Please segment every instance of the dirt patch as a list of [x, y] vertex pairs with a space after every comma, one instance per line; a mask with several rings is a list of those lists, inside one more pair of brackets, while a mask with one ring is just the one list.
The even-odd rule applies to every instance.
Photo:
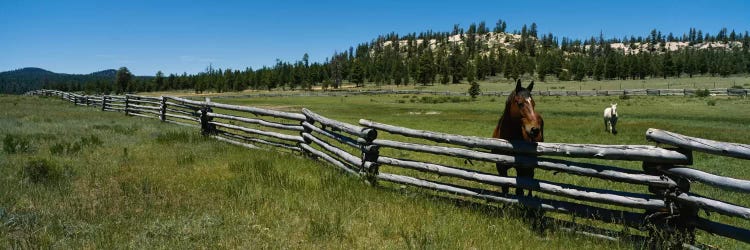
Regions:
[[409, 115], [436, 115], [441, 113], [442, 112], [434, 111], [429, 111], [427, 112], [408, 112]]

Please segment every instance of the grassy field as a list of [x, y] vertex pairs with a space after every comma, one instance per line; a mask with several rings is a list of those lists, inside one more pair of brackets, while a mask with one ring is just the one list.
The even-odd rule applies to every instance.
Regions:
[[374, 188], [359, 180], [340, 173], [331, 167], [293, 154], [250, 150], [202, 138], [195, 129], [80, 107], [52, 98], [4, 96], [0, 98], [0, 138], [4, 139], [0, 156], [0, 247], [5, 248], [322, 248], [330, 249], [373, 248], [495, 248], [526, 249], [530, 248], [567, 249], [578, 247], [593, 248], [628, 248], [630, 243], [611, 243], [557, 230], [537, 232], [525, 222], [517, 209], [505, 209], [448, 201], [409, 189]]
[[[560, 81], [551, 77], [543, 82], [536, 80], [535, 90], [607, 90], [630, 89], [683, 89], [705, 89], [739, 87], [750, 89], [750, 78], [746, 74], [727, 77], [718, 77], [702, 76], [662, 79], [664, 78], [650, 78], [643, 80], [608, 80], [596, 81], [592, 80], [578, 81]], [[373, 90], [377, 89], [396, 90], [411, 90], [415, 89], [424, 90], [466, 92], [470, 87], [468, 83], [452, 84], [436, 84], [424, 86], [411, 84], [407, 85], [383, 85], [372, 83], [368, 83], [363, 87], [354, 88], [353, 84], [344, 83], [343, 90]], [[510, 91], [514, 86], [515, 81], [499, 77], [490, 77], [485, 80], [479, 81], [481, 91]], [[258, 91], [254, 90], [248, 90], [241, 92], [227, 92], [223, 93], [205, 92], [200, 95], [211, 96], [221, 95], [226, 96], [262, 93], [290, 93], [302, 91], [298, 89], [296, 91], [277, 89], [269, 91], [265, 90]], [[164, 95], [187, 96], [194, 96], [198, 95], [190, 90], [155, 92], [146, 94], [156, 96]], [[532, 79], [524, 79], [525, 85]], [[313, 91], [322, 91], [317, 87]]]
[[[447, 200], [430, 192], [390, 185], [374, 187], [339, 173], [329, 166], [289, 153], [248, 150], [201, 138], [195, 128], [187, 128], [80, 107], [51, 98], [0, 96], [0, 138], [4, 138], [4, 149], [0, 154], [0, 245], [9, 247], [126, 248], [421, 248], [600, 249], [640, 247], [632, 242], [609, 242], [556, 230], [554, 226], [542, 232], [529, 225], [518, 209]], [[716, 140], [750, 143], [750, 99], [722, 97], [699, 98], [679, 97], [634, 97], [624, 100], [617, 97], [536, 97], [537, 108], [545, 118], [545, 139], [549, 142], [619, 144], [646, 144], [645, 131], [650, 127]], [[467, 135], [490, 136], [504, 104], [501, 98], [484, 97], [477, 100], [417, 95], [383, 96], [256, 98], [221, 99], [221, 102], [257, 106], [298, 112], [303, 106], [330, 118], [356, 124], [360, 118], [406, 127]], [[695, 168], [743, 179], [750, 179], [747, 162], [697, 153]], [[604, 133], [601, 112], [608, 102], [618, 102], [621, 116], [617, 137]], [[698, 193], [750, 207], [749, 195], [714, 189], [697, 184], [693, 187]], [[539, 178], [574, 184], [584, 183], [618, 189], [631, 187], [538, 171]], [[700, 232], [697, 241], [713, 246], [734, 249], [749, 245]], [[750, 228], [749, 222], [711, 214], [712, 219]], [[564, 215], [551, 215], [553, 219], [570, 220]], [[607, 225], [612, 230], [624, 230], [621, 226]], [[477, 164], [476, 168], [487, 169], [492, 166]], [[624, 167], [639, 168], [637, 163]]]
[[[545, 119], [545, 138], [547, 142], [654, 145], [646, 141], [645, 133], [648, 128], [657, 128], [693, 136], [731, 142], [750, 144], [750, 111], [750, 99], [733, 97], [712, 97], [706, 98], [684, 97], [632, 97], [628, 99], [617, 97], [536, 97], [537, 109]], [[258, 98], [221, 99], [222, 102], [263, 107], [289, 111], [299, 111], [303, 106], [330, 118], [355, 124], [362, 118], [384, 123], [418, 129], [458, 134], [490, 137], [504, 104], [502, 97], [482, 97], [473, 102], [466, 98], [419, 95], [379, 95], [375, 96]], [[695, 163], [692, 167], [712, 173], [744, 179], [750, 179], [750, 172], [745, 161], [699, 153], [695, 153]], [[644, 187], [604, 181], [568, 175], [537, 171], [537, 178], [547, 180], [590, 187], [635, 192], [646, 192]], [[494, 172], [494, 165], [478, 163], [468, 164], [456, 159], [384, 149], [380, 154], [401, 158], [409, 158], [449, 165]], [[748, 207], [750, 203], [748, 195], [718, 189], [696, 183], [691, 190], [700, 194]], [[615, 136], [605, 133], [602, 118], [602, 111], [611, 102], [619, 102], [618, 109], [621, 117], [618, 123], [619, 134]], [[704, 234], [699, 234], [699, 240], [710, 245], [731, 245], [735, 242]], [[710, 218], [750, 229], [748, 221], [719, 216], [714, 213]], [[640, 162], [591, 161], [641, 170]], [[382, 166], [381, 171], [409, 174], [427, 178], [427, 175]], [[381, 133], [379, 137], [410, 141], [416, 140]], [[538, 195], [542, 197], [551, 198], [543, 194]]]

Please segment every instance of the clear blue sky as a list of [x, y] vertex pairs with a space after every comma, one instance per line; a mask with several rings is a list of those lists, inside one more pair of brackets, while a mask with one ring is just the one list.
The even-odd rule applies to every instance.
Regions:
[[277, 58], [286, 61], [299, 60], [306, 51], [312, 61], [322, 61], [333, 53], [391, 32], [402, 34], [427, 30], [450, 31], [455, 23], [465, 27], [473, 22], [486, 21], [491, 29], [499, 17], [507, 22], [509, 32], [536, 21], [540, 33], [551, 32], [559, 37], [586, 38], [603, 33], [605, 37], [646, 36], [654, 28], [679, 35], [694, 27], [713, 34], [723, 27], [743, 32], [750, 29], [750, 1], [655, 1], [628, 0], [620, 1], [541, 1], [356, 1], [177, 1], [30, 1], [0, 0], [0, 71], [29, 67], [39, 67], [62, 73], [86, 73], [125, 66], [138, 75], [153, 75], [159, 70], [168, 73], [196, 73], [202, 71], [211, 63], [216, 68], [241, 69], [273, 64]]

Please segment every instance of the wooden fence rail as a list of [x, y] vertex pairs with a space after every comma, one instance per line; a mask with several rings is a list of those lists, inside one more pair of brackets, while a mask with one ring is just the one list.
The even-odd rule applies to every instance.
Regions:
[[[362, 119], [355, 125], [331, 119], [307, 109], [297, 113], [213, 102], [209, 100], [201, 101], [169, 96], [147, 97], [134, 95], [116, 96], [86, 96], [51, 90], [28, 91], [27, 95], [58, 96], [77, 105], [96, 106], [105, 111], [123, 112], [128, 115], [159, 119], [164, 122], [200, 127], [203, 134], [233, 144], [255, 149], [282, 148], [323, 160], [347, 173], [363, 177], [374, 184], [388, 182], [434, 190], [460, 196], [495, 202], [521, 205], [528, 208], [552, 212], [567, 213], [611, 223], [618, 223], [642, 230], [657, 228], [679, 228], [692, 234], [692, 228], [750, 243], [750, 230], [709, 220], [698, 215], [699, 209], [750, 221], [750, 208], [691, 193], [690, 180], [745, 194], [750, 193], [750, 181], [717, 175], [687, 167], [693, 164], [692, 151], [750, 160], [750, 146], [691, 137], [657, 129], [649, 129], [646, 133], [647, 140], [675, 147], [670, 149], [646, 145], [614, 145], [547, 143], [530, 143], [444, 133], [406, 128]], [[623, 183], [629, 192], [531, 178], [503, 177], [473, 169], [451, 166], [448, 162], [456, 162], [455, 158], [505, 164], [523, 168], [531, 168], [599, 179], [605, 181]], [[597, 95], [606, 94], [649, 95], [673, 95], [693, 93], [688, 91], [641, 89], [616, 92], [565, 92], [565, 95]], [[493, 191], [498, 185], [540, 191], [543, 197], [520, 197]], [[642, 162], [642, 170], [635, 170], [617, 165], [629, 162]], [[392, 138], [407, 137], [409, 142], [390, 139], [378, 139], [379, 132], [387, 132]], [[593, 163], [589, 159], [605, 159], [608, 165]], [[386, 155], [398, 151], [417, 152], [413, 154]], [[431, 145], [413, 142], [419, 140], [431, 141]], [[564, 93], [547, 91], [547, 96]], [[740, 93], [735, 90], [723, 89], [727, 93]], [[416, 159], [403, 159], [405, 155]]]
[[685, 164], [690, 162], [690, 157], [680, 152], [668, 150], [652, 146], [640, 145], [605, 145], [583, 144], [541, 143], [513, 142], [499, 139], [447, 134], [436, 132], [411, 129], [384, 124], [361, 119], [360, 124], [364, 126], [395, 134], [424, 139], [443, 143], [447, 143], [474, 148], [479, 148], [491, 150], [497, 150], [516, 154], [535, 155], [543, 155], [573, 157], [594, 158], [617, 160], [643, 161], [663, 163]]

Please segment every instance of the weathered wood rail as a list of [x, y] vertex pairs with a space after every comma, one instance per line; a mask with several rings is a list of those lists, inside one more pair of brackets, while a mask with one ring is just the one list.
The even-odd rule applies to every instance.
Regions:
[[[699, 215], [699, 209], [724, 215], [729, 220], [750, 220], [750, 208], [703, 196], [690, 192], [691, 180], [746, 195], [750, 192], [750, 181], [717, 175], [688, 167], [694, 163], [692, 151], [750, 160], [750, 145], [722, 142], [692, 137], [656, 129], [649, 129], [646, 133], [647, 140], [674, 147], [664, 148], [647, 145], [616, 145], [541, 143], [530, 143], [444, 133], [407, 128], [361, 119], [358, 125], [341, 122], [306, 109], [298, 113], [235, 105], [166, 96], [150, 97], [133, 95], [115, 96], [87, 96], [52, 90], [38, 90], [26, 93], [32, 95], [58, 96], [77, 105], [96, 106], [105, 111], [123, 112], [127, 115], [151, 118], [182, 125], [200, 127], [203, 134], [232, 144], [255, 149], [281, 148], [323, 160], [349, 174], [362, 177], [374, 184], [386, 182], [428, 189], [450, 194], [493, 202], [522, 205], [527, 208], [560, 213], [566, 213], [610, 223], [618, 223], [641, 230], [678, 228], [680, 232], [691, 234], [695, 228], [750, 244], [750, 229], [714, 221]], [[603, 189], [579, 184], [560, 183], [550, 180], [500, 176], [477, 169], [453, 166], [447, 162], [459, 162], [455, 159], [505, 164], [592, 178], [621, 183], [629, 191]], [[541, 192], [540, 197], [520, 197], [497, 192], [497, 186], [508, 186]], [[617, 165], [639, 161], [643, 168], [638, 170]], [[387, 138], [404, 138], [409, 140], [378, 139], [380, 133], [387, 133]], [[590, 160], [606, 160], [607, 164], [595, 163]], [[396, 156], [388, 156], [392, 152], [401, 152]], [[405, 150], [415, 154], [403, 154]]]

